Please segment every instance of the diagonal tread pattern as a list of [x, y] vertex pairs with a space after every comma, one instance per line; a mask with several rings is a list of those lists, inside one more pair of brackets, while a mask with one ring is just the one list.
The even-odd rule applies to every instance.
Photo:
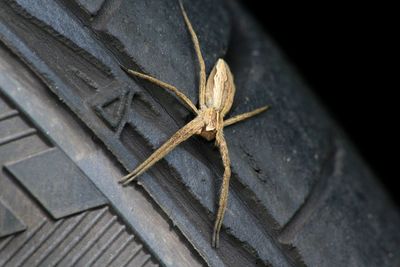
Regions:
[[[216, 251], [209, 248], [209, 232], [215, 209], [216, 177], [221, 177], [220, 159], [205, 142], [191, 140], [173, 152], [138, 181], [162, 210], [156, 210], [177, 226], [171, 237], [168, 232], [162, 232], [170, 246], [158, 243], [149, 228], [132, 215], [138, 207], [126, 208], [131, 200], [124, 192], [136, 192], [137, 187], [122, 189], [114, 185], [115, 181], [102, 180], [90, 167], [91, 155], [103, 145], [98, 143], [95, 149], [87, 145], [91, 140], [67, 142], [53, 131], [46, 131], [61, 144], [71, 144], [63, 147], [85, 171], [125, 218], [132, 228], [145, 229], [134, 233], [143, 238], [164, 265], [177, 266], [171, 259], [183, 259], [177, 263], [182, 266], [197, 253], [211, 266], [303, 266], [392, 265], [400, 260], [399, 246], [400, 234], [394, 227], [400, 223], [399, 217], [364, 165], [340, 132], [271, 42], [235, 1], [196, 1], [186, 0], [184, 4], [198, 34], [208, 70], [219, 56], [226, 58], [235, 74], [237, 92], [231, 113], [236, 114], [246, 111], [267, 101], [274, 109], [266, 117], [233, 126], [226, 131], [232, 162], [233, 179], [220, 250]], [[119, 68], [119, 64], [153, 75], [180, 88], [192, 99], [197, 99], [195, 67], [192, 48], [182, 22], [177, 3], [152, 0], [147, 2], [114, 0], [98, 1], [91, 6], [85, 1], [15, 0], [0, 4], [0, 39], [32, 69], [75, 115], [68, 124], [83, 128], [86, 134], [98, 137], [113, 154], [109, 159], [117, 158], [128, 171], [188, 120], [188, 114], [170, 95], [147, 83], [130, 79]], [[64, 245], [58, 240], [53, 243], [65, 248], [54, 262], [69, 264], [84, 261], [93, 264], [103, 261], [120, 266], [154, 264], [143, 251], [143, 245], [118, 235], [119, 228], [108, 211], [91, 224], [108, 234], [110, 228], [117, 232], [109, 236], [116, 241], [110, 246], [106, 241], [101, 248], [110, 259], [90, 253], [92, 244], [85, 235]], [[7, 133], [0, 149], [31, 140], [35, 146], [29, 154], [42, 151], [50, 142], [29, 127], [13, 136]], [[8, 87], [4, 91], [48, 129], [53, 129], [35, 109], [47, 110], [40, 105], [33, 109]], [[16, 108], [0, 114], [0, 123], [17, 117]], [[7, 248], [15, 239], [8, 237], [0, 246]], [[79, 152], [72, 151], [72, 144], [86, 145]], [[45, 249], [49, 255], [58, 249]], [[115, 254], [108, 252], [108, 247], [115, 249]], [[7, 172], [6, 179], [15, 184]], [[14, 161], [22, 158], [11, 154]], [[93, 235], [100, 242], [105, 238]], [[42, 256], [41, 263], [49, 258]], [[171, 247], [181, 247], [171, 252]]]
[[[57, 264], [64, 266], [68, 264], [84, 266], [109, 266], [109, 259], [101, 255], [109, 255], [118, 254], [118, 248], [124, 245], [126, 240], [140, 248], [142, 254], [134, 256], [135, 260], [144, 262], [150, 260], [150, 266], [156, 266], [154, 259], [131, 233], [107, 207], [80, 212], [74, 215], [55, 220], [41, 209], [40, 205], [29, 196], [29, 185], [26, 191], [16, 181], [4, 166], [13, 163], [45, 153], [57, 151], [54, 147], [49, 147], [52, 143], [48, 141], [42, 142], [45, 138], [41, 133], [31, 125], [24, 115], [14, 108], [4, 96], [0, 94], [0, 136], [5, 136], [2, 140], [9, 140], [0, 144], [0, 162], [2, 179], [0, 179], [1, 189], [1, 201], [9, 204], [11, 210], [26, 222], [26, 230], [21, 233], [12, 233], [8, 236], [0, 237], [0, 266], [53, 266]], [[9, 118], [23, 123], [14, 124], [14, 127], [5, 127]], [[131, 255], [125, 255], [122, 259], [132, 261]], [[18, 203], [13, 203], [14, 196], [18, 196]], [[29, 130], [30, 134], [21, 134]]]

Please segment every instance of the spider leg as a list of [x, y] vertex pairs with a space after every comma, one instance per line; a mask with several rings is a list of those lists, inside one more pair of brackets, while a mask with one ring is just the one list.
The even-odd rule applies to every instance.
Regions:
[[205, 108], [205, 94], [206, 78], [205, 65], [198, 39], [198, 38], [194, 30], [181, 1], [179, 1], [180, 7], [187, 27], [189, 32], [190, 32], [191, 37], [194, 47], [198, 61], [200, 70], [199, 73], [199, 98], [200, 108]]
[[269, 108], [269, 106], [265, 106], [260, 108], [259, 108], [252, 111], [237, 115], [224, 121], [224, 127], [231, 125], [236, 123], [254, 116], [259, 114], [265, 111]]
[[174, 86], [159, 80], [158, 79], [148, 75], [130, 69], [126, 69], [126, 68], [121, 66], [121, 68], [131, 75], [146, 80], [168, 90], [176, 95], [183, 103], [187, 105], [187, 107], [191, 110], [196, 114], [198, 114], [198, 110], [196, 107], [189, 98]]
[[217, 132], [216, 137], [216, 143], [220, 151], [221, 156], [223, 163], [224, 169], [224, 173], [221, 188], [219, 200], [219, 205], [213, 231], [212, 242], [213, 247], [218, 248], [219, 244], [219, 235], [222, 224], [228, 201], [229, 183], [231, 175], [230, 163], [230, 159], [229, 157], [227, 144], [223, 135], [222, 129]]
[[123, 183], [123, 185], [126, 185], [132, 181], [147, 170], [153, 165], [160, 160], [181, 143], [189, 138], [193, 135], [199, 132], [204, 125], [203, 117], [197, 117], [194, 119], [179, 130], [167, 141], [150, 156], [141, 164], [137, 168], [127, 175], [121, 178], [120, 183]]

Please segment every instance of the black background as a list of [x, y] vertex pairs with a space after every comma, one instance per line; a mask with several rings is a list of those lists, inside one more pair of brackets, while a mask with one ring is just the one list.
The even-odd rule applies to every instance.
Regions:
[[393, 42], [400, 32], [395, 21], [395, 7], [375, 3], [352, 4], [336, 2], [329, 4], [327, 2], [306, 6], [302, 0], [297, 3], [281, 1], [242, 1], [243, 5], [256, 19], [272, 37], [295, 66], [331, 114], [342, 127], [356, 147], [399, 206], [400, 202], [399, 191], [397, 186], [399, 161], [398, 141], [399, 137], [397, 128], [400, 99], [396, 94], [399, 88], [398, 79], [399, 63], [395, 58], [395, 53], [399, 47]]

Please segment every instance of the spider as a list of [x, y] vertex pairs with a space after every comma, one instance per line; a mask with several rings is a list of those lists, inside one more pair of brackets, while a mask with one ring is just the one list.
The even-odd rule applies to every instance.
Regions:
[[179, 99], [193, 112], [196, 117], [179, 130], [167, 141], [134, 170], [127, 175], [120, 179], [120, 183], [126, 185], [142, 174], [181, 143], [196, 134], [199, 135], [209, 141], [216, 139], [215, 143], [219, 150], [224, 167], [224, 171], [220, 193], [218, 209], [214, 226], [212, 238], [212, 246], [218, 249], [219, 243], [219, 235], [227, 205], [230, 178], [231, 176], [230, 161], [227, 144], [223, 132], [223, 128], [254, 116], [267, 110], [269, 106], [264, 106], [255, 110], [238, 115], [224, 121], [224, 116], [228, 113], [232, 105], [235, 92], [235, 87], [232, 74], [228, 65], [222, 58], [218, 59], [207, 79], [206, 78], [205, 65], [198, 39], [185, 10], [182, 3], [179, 1], [181, 11], [187, 28], [190, 34], [199, 65], [199, 109], [195, 106], [189, 98], [174, 86], [159, 80], [149, 75], [121, 67], [129, 74], [155, 84], [171, 92]]

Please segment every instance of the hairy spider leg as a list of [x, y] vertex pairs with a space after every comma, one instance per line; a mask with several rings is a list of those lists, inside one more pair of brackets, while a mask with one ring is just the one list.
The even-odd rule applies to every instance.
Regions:
[[265, 107], [258, 108], [252, 111], [240, 114], [226, 120], [224, 120], [224, 127], [231, 125], [236, 123], [247, 119], [257, 115], [269, 109], [269, 106], [263, 106]]
[[119, 182], [125, 185], [132, 181], [147, 170], [153, 165], [164, 157], [177, 146], [181, 143], [200, 131], [204, 127], [205, 123], [202, 117], [197, 117], [184, 126], [179, 130], [167, 141], [150, 156], [141, 164], [137, 168], [127, 175], [121, 178]]
[[183, 102], [194, 114], [198, 114], [198, 110], [191, 100], [184, 94], [174, 86], [160, 80], [149, 75], [135, 71], [130, 69], [126, 69], [126, 68], [121, 66], [121, 68], [127, 72], [129, 74], [134, 76], [148, 81], [165, 89], [166, 89], [171, 92]]
[[218, 146], [222, 160], [224, 168], [224, 172], [221, 187], [219, 201], [219, 205], [215, 221], [213, 233], [212, 238], [212, 246], [218, 249], [219, 245], [219, 235], [222, 224], [228, 201], [229, 185], [231, 174], [230, 164], [230, 160], [226, 141], [224, 137], [222, 128], [217, 131], [216, 138], [216, 145]]
[[200, 109], [206, 108], [206, 98], [205, 94], [206, 88], [206, 76], [205, 65], [197, 35], [196, 34], [188, 17], [183, 5], [181, 1], [179, 1], [180, 7], [187, 27], [191, 36], [191, 37], [194, 47], [198, 61], [200, 70], [199, 71], [199, 105]]

